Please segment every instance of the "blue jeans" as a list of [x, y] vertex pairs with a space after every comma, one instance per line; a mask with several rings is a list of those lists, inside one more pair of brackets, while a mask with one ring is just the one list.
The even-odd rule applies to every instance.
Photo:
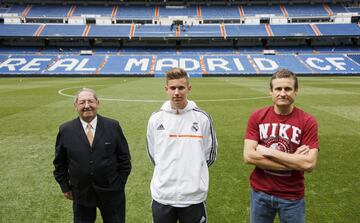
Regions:
[[251, 195], [250, 219], [250, 223], [273, 223], [277, 212], [278, 212], [280, 221], [282, 223], [305, 223], [305, 203], [303, 198], [299, 200], [291, 200], [283, 199], [267, 194], [263, 192], [251, 190]]

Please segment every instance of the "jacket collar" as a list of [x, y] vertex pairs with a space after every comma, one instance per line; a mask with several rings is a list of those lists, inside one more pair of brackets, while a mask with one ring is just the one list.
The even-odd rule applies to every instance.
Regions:
[[167, 101], [162, 105], [161, 110], [166, 111], [170, 113], [178, 114], [182, 114], [187, 112], [197, 107], [196, 103], [194, 101], [188, 100], [188, 102], [185, 108], [183, 109], [175, 109], [171, 108], [171, 102], [169, 101]]

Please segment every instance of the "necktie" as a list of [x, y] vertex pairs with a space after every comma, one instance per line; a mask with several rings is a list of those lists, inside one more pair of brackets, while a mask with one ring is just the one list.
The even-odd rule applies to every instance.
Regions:
[[93, 142], [94, 136], [92, 131], [92, 127], [91, 124], [87, 124], [86, 129], [87, 131], [86, 132], [87, 138], [89, 142], [89, 143], [91, 147]]

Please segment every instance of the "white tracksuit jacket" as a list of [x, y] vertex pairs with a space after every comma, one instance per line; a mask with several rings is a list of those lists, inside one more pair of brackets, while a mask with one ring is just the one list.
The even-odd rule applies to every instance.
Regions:
[[170, 101], [166, 101], [159, 111], [152, 114], [149, 120], [147, 130], [147, 146], [149, 157], [154, 165], [154, 171], [151, 183], [151, 190], [152, 198], [158, 202], [166, 205], [183, 206], [200, 203], [206, 200], [209, 183], [209, 178], [208, 167], [215, 161], [217, 150], [217, 142], [215, 133], [210, 116], [205, 112], [199, 109], [193, 101], [189, 101], [186, 107], [181, 110], [174, 110], [171, 108]]

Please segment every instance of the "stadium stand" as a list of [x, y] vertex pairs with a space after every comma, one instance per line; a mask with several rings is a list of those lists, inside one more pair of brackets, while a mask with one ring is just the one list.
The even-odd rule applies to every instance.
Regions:
[[229, 25], [225, 25], [226, 36], [229, 37], [268, 37], [269, 35], [266, 30], [265, 25], [250, 25], [232, 24], [227, 24]]
[[317, 24], [317, 29], [320, 31], [321, 35], [328, 35], [335, 36], [339, 35], [346, 36], [355, 36], [359, 37], [360, 35], [360, 26], [357, 24]]
[[172, 31], [169, 26], [155, 25], [136, 25], [136, 26], [133, 30], [133, 34], [129, 33], [131, 37], [140, 37], [138, 38], [145, 37], [156, 37], [160, 38], [163, 37], [175, 37], [176, 35], [177, 30], [173, 29]]
[[323, 5], [318, 4], [316, 5], [286, 5], [284, 8], [284, 9], [289, 17], [325, 17], [329, 16], [328, 12], [325, 9]]
[[74, 10], [73, 8], [73, 12], [72, 16], [80, 16], [85, 15], [88, 17], [112, 17], [113, 9], [113, 7], [111, 6], [101, 6], [103, 7], [95, 6], [76, 6]]
[[284, 24], [282, 25], [271, 25], [270, 27], [273, 34], [273, 36], [283, 36], [292, 37], [303, 36], [307, 37], [312, 36], [316, 36], [316, 34], [309, 24], [294, 24], [290, 25]]
[[215, 6], [217, 7], [211, 6], [201, 6], [199, 12], [200, 10], [199, 16], [203, 17], [206, 20], [217, 20], [236, 19], [240, 19], [240, 14], [239, 7], [233, 6]]
[[140, 6], [133, 6], [129, 5], [131, 6], [119, 6], [114, 9], [116, 11], [115, 16], [117, 19], [124, 20], [131, 20], [129, 21], [139, 20], [145, 22], [146, 20], [151, 21], [155, 15], [155, 7], [153, 6], [146, 6], [148, 7]]
[[19, 1], [3, 1], [0, 5], [0, 75], [49, 76], [106, 75], [125, 76], [123, 75], [163, 76], [166, 70], [174, 66], [180, 66], [186, 69], [191, 76], [258, 75], [268, 75], [280, 68], [286, 67], [302, 75], [360, 75], [360, 27], [359, 4], [355, 1], [340, 1], [336, 3], [320, 1], [287, 1], [283, 3], [271, 4], [267, 1], [252, 1], [252, 3], [239, 1], [224, 1], [220, 2], [208, 1], [153, 1], [123, 1], [119, 3], [99, 1], [60, 2], [48, 1]]
[[242, 7], [243, 11], [243, 16], [247, 16], [266, 15], [270, 15], [279, 16], [283, 16], [283, 13], [280, 5], [270, 5], [272, 6], [266, 5], [258, 5], [256, 6], [244, 6]]
[[196, 17], [197, 15], [197, 7], [193, 6], [185, 7], [187, 6], [160, 6], [162, 7], [157, 7], [157, 10], [158, 12], [156, 16], [163, 17], [172, 17], [179, 16]]
[[[47, 5], [46, 6], [42, 5], [33, 5], [30, 9], [26, 15], [26, 18], [62, 18], [66, 17], [68, 12], [71, 8], [71, 6], [61, 6], [63, 7]], [[19, 15], [21, 15], [24, 11], [25, 13], [25, 9], [21, 9], [13, 12], [16, 13]]]

